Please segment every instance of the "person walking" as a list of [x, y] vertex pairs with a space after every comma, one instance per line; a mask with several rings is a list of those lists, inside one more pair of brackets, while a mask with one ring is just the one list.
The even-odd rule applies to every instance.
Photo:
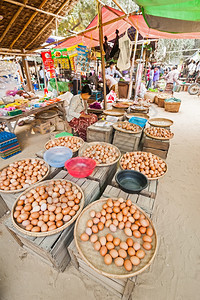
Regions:
[[173, 66], [172, 71], [171, 71], [165, 76], [166, 82], [167, 83], [165, 88], [165, 92], [168, 93], [172, 94], [173, 96], [173, 91], [174, 85], [176, 82], [179, 86], [178, 77], [178, 72], [176, 67], [174, 67]]
[[153, 82], [154, 88], [155, 90], [158, 86], [158, 83], [160, 72], [158, 68], [156, 67], [155, 66], [154, 73]]
[[147, 89], [150, 89], [152, 86], [154, 75], [154, 66], [152, 66], [149, 74], [149, 80], [147, 85]]

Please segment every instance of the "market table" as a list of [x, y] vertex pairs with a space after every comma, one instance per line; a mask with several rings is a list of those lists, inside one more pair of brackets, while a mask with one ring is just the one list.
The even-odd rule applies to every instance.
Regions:
[[[67, 130], [66, 123], [66, 113], [64, 104], [64, 100], [60, 100], [60, 101], [53, 104], [48, 105], [48, 106], [36, 108], [30, 110], [22, 113], [22, 114], [14, 116], [0, 116], [0, 122], [4, 122], [8, 128], [10, 132], [14, 133], [15, 130], [19, 120], [25, 117], [27, 117], [34, 114], [35, 115], [44, 111], [51, 109], [56, 108], [60, 111], [64, 122], [65, 130]], [[13, 125], [11, 124], [13, 121]]]

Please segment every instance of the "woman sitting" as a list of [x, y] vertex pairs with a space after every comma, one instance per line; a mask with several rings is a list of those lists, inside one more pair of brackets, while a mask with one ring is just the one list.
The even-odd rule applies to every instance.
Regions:
[[82, 139], [86, 141], [87, 133], [87, 128], [98, 120], [96, 115], [94, 114], [87, 114], [87, 101], [90, 97], [92, 92], [89, 86], [90, 85], [85, 85], [82, 89], [82, 91], [80, 95], [76, 95], [71, 99], [67, 115], [67, 121], [69, 122], [69, 126], [74, 129], [74, 130]]

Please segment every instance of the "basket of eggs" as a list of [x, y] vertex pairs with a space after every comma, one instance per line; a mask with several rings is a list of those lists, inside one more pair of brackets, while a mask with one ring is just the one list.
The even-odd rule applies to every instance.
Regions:
[[84, 209], [79, 216], [75, 224], [74, 235], [76, 246], [83, 260], [94, 270], [101, 274], [111, 278], [118, 278], [122, 279], [131, 277], [141, 273], [152, 263], [157, 251], [157, 243], [158, 245], [156, 230], [151, 220], [143, 210], [133, 203], [130, 199], [126, 200], [122, 198], [109, 199], [101, 199], [91, 204]]

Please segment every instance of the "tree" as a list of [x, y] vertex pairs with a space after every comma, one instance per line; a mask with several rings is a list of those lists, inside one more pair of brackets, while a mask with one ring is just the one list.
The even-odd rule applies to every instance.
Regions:
[[[84, 30], [90, 23], [96, 15], [97, 13], [97, 1], [95, 0], [79, 0], [75, 6], [73, 8], [68, 14], [66, 17], [67, 19], [63, 21], [61, 21], [58, 27], [58, 34], [64, 36], [68, 35], [73, 31], [79, 32], [80, 31]], [[137, 9], [138, 9], [138, 7], [135, 3], [134, 1], [130, 0], [126, 1], [122, 0], [118, 0], [119, 4], [124, 8], [126, 12], [131, 12]], [[112, 0], [102, 0], [103, 2], [109, 6], [114, 8], [119, 9], [114, 3]]]
[[188, 50], [194, 48], [195, 44], [195, 40], [191, 39], [159, 39], [156, 51], [155, 52], [155, 56], [156, 60], [161, 62], [165, 62], [168, 64], [178, 64], [183, 58], [184, 52], [181, 50]]

